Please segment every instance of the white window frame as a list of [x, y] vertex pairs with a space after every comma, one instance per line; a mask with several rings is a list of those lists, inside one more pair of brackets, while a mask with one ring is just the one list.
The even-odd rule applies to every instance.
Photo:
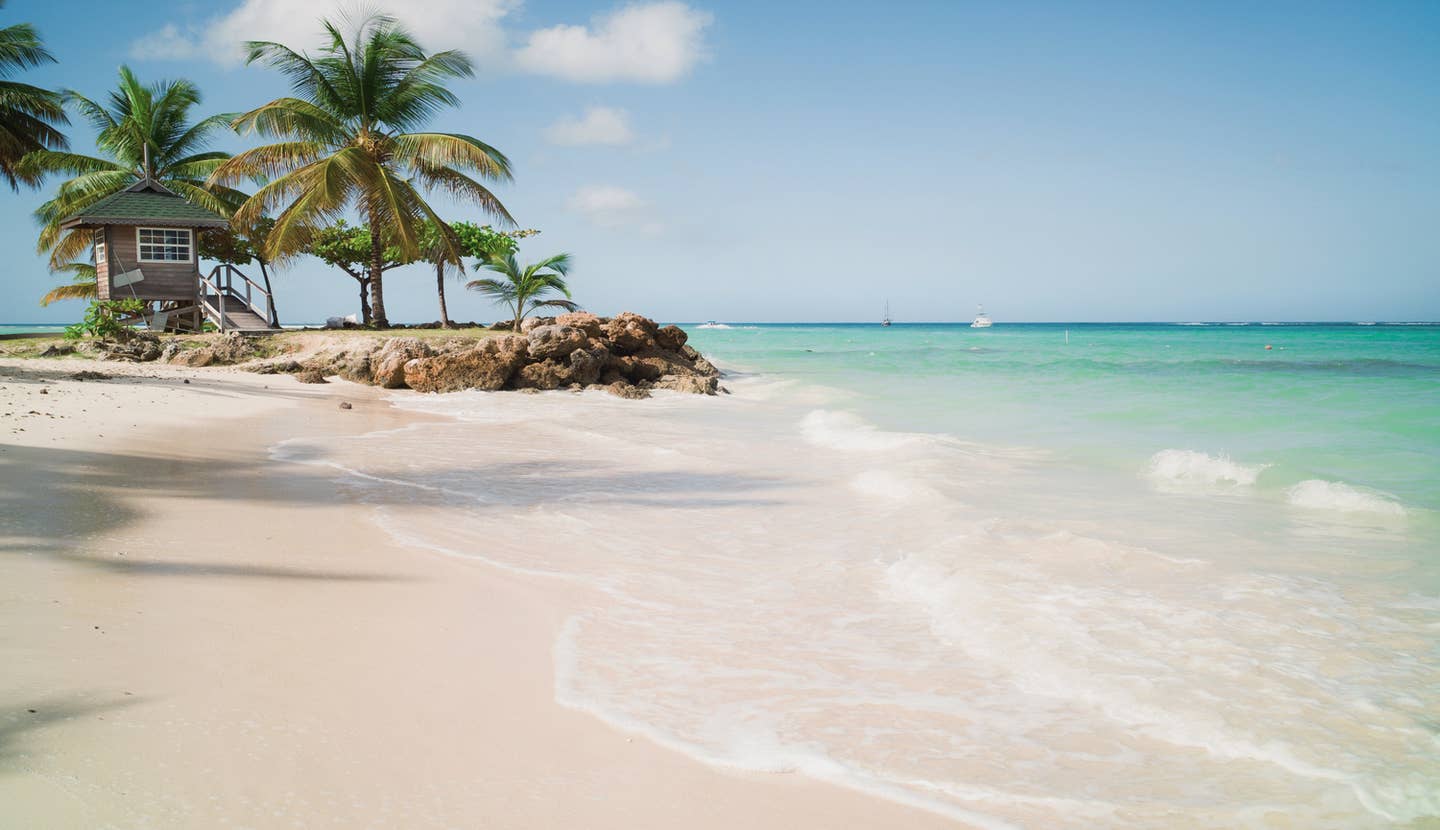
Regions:
[[[187, 263], [194, 262], [195, 254], [193, 231], [189, 229], [168, 227], [136, 227], [136, 249], [137, 261], [141, 263]], [[162, 258], [156, 259], [146, 258], [143, 253], [144, 246], [155, 247], [155, 243], [142, 243], [141, 235], [144, 231], [167, 233], [184, 233], [187, 239], [186, 246], [189, 252], [188, 258], [182, 260], [178, 259]], [[175, 247], [162, 244], [158, 247]]]
[[106, 229], [103, 227], [94, 231], [92, 239], [94, 250], [95, 263], [97, 268], [106, 266], [107, 249], [106, 240]]

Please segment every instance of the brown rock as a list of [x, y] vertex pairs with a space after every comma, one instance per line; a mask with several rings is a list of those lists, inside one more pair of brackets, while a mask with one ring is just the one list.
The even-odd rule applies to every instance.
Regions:
[[513, 384], [516, 389], [554, 390], [570, 382], [569, 368], [555, 361], [547, 360], [522, 366], [513, 378]]
[[608, 357], [608, 352], [602, 356], [591, 350], [583, 349], [575, 349], [569, 356], [570, 371], [569, 375], [572, 382], [583, 385], [594, 384], [599, 378]]
[[524, 320], [521, 324], [520, 333], [527, 334], [536, 328], [555, 324], [557, 318], [551, 317], [535, 317]]
[[169, 362], [178, 365], [194, 367], [202, 367], [210, 365], [214, 359], [213, 351], [208, 347], [203, 347], [198, 349], [178, 352], [171, 357]]
[[422, 340], [407, 337], [386, 340], [379, 350], [367, 360], [373, 384], [388, 389], [405, 388], [405, 366], [411, 360], [430, 356], [430, 350]]
[[590, 312], [578, 311], [558, 315], [555, 319], [556, 325], [568, 326], [580, 329], [590, 338], [601, 338], [603, 334], [603, 324], [599, 317]]
[[448, 392], [466, 389], [495, 390], [503, 389], [514, 373], [526, 362], [528, 341], [525, 337], [514, 335], [487, 338], [468, 350], [411, 360], [405, 366], [405, 383], [412, 389], [424, 392]]
[[651, 394], [649, 390], [621, 381], [617, 381], [609, 384], [606, 388], [609, 393], [618, 397], [628, 399], [641, 399], [650, 398]]
[[673, 351], [678, 351], [685, 347], [688, 339], [688, 334], [682, 329], [674, 325], [668, 325], [661, 328], [656, 332], [655, 339], [658, 346], [662, 349]]
[[527, 335], [528, 341], [527, 348], [529, 357], [538, 360], [568, 356], [573, 351], [587, 345], [588, 339], [583, 329], [562, 325], [545, 325], [531, 328]]
[[718, 379], [714, 377], [687, 374], [685, 375], [670, 375], [655, 383], [655, 388], [670, 389], [676, 391], [696, 394], [715, 395], [718, 389]]
[[312, 368], [297, 373], [293, 376], [300, 382], [310, 384], [320, 384], [329, 383], [325, 375], [322, 370]]
[[604, 323], [605, 336], [609, 343], [611, 350], [619, 354], [630, 354], [654, 348], [656, 344], [655, 336], [658, 330], [657, 324], [652, 320], [630, 312], [624, 312]]

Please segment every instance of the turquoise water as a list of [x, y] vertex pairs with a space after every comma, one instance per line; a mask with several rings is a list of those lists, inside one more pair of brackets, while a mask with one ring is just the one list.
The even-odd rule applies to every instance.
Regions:
[[37, 324], [2, 324], [0, 328], [0, 335], [16, 334], [49, 333], [59, 334], [64, 332], [65, 325]]
[[1440, 647], [1440, 327], [1330, 326], [997, 325], [988, 331], [955, 326], [772, 325], [690, 330], [693, 343], [725, 368], [730, 396], [663, 395], [636, 402], [599, 393], [396, 395], [395, 405], [437, 415], [400, 430], [284, 442], [275, 457], [325, 466], [396, 543], [581, 588], [553, 647], [556, 701], [704, 761], [754, 771], [799, 773], [951, 816], [970, 827], [1146, 830], [1431, 827], [1440, 815]]
[[1265, 466], [1256, 485], [1269, 490], [1323, 478], [1381, 491], [1410, 506], [1440, 510], [1440, 327], [1415, 325], [1314, 325], [1000, 324], [982, 331], [962, 325], [736, 325], [729, 329], [690, 329], [693, 344], [725, 365], [845, 390], [854, 396], [846, 404], [887, 428], [947, 433], [978, 441], [1039, 446], [1108, 467], [1133, 469], [1164, 448], [1182, 448]]

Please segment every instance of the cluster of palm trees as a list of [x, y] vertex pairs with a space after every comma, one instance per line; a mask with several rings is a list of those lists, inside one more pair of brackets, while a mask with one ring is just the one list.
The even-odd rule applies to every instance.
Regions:
[[[366, 316], [375, 326], [388, 327], [382, 275], [393, 264], [424, 261], [436, 264], [442, 316], [446, 324], [443, 277], [447, 269], [463, 270], [467, 256], [501, 277], [473, 280], [468, 286], [511, 308], [516, 326], [538, 307], [574, 307], [565, 278], [571, 259], [564, 253], [523, 268], [514, 258], [514, 246], [479, 246], [442, 218], [425, 198], [438, 191], [475, 207], [503, 226], [514, 227], [513, 218], [487, 185], [512, 181], [511, 164], [499, 150], [469, 135], [425, 130], [434, 114], [459, 102], [446, 83], [473, 75], [472, 61], [458, 50], [428, 53], [391, 17], [379, 14], [340, 24], [324, 21], [325, 44], [312, 54], [269, 41], [248, 42], [248, 62], [277, 69], [290, 80], [294, 92], [241, 115], [214, 115], [192, 122], [190, 112], [203, 100], [195, 85], [185, 80], [146, 85], [122, 65], [118, 85], [102, 103], [72, 90], [52, 92], [10, 80], [18, 71], [54, 60], [32, 27], [22, 23], [0, 30], [0, 175], [16, 190], [59, 176], [67, 177], [35, 213], [41, 224], [38, 249], [48, 254], [51, 270], [74, 274], [75, 282], [52, 291], [42, 302], [93, 295], [94, 269], [83, 258], [91, 241], [87, 233], [60, 228], [64, 219], [144, 178], [151, 178], [191, 202], [230, 218], [231, 230], [264, 262], [277, 263], [310, 252], [350, 215], [364, 222], [368, 247], [352, 274], [369, 290]], [[68, 124], [67, 107], [96, 130], [97, 157], [71, 152], [61, 128]], [[227, 129], [271, 141], [235, 155], [207, 149]]]

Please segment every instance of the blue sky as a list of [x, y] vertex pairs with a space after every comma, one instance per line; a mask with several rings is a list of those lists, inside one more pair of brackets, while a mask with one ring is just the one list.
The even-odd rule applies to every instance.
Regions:
[[[1440, 3], [1051, 3], [643, 2], [626, 4], [500, 0], [408, 0], [391, 8], [434, 48], [464, 47], [482, 68], [478, 78], [455, 85], [463, 106], [436, 119], [435, 128], [477, 135], [511, 156], [517, 180], [499, 193], [521, 225], [544, 231], [522, 247], [522, 259], [568, 250], [577, 259], [572, 281], [578, 301], [601, 314], [631, 309], [669, 320], [864, 320], [878, 317], [887, 298], [898, 320], [964, 319], [982, 302], [997, 320], [1440, 320]], [[26, 75], [28, 81], [102, 96], [124, 62], [145, 79], [191, 77], [207, 95], [199, 113], [245, 110], [288, 91], [280, 76], [228, 59], [237, 36], [271, 38], [302, 47], [335, 3], [294, 0], [158, 4], [10, 1], [0, 12], [0, 24], [35, 22], [61, 63]], [[81, 313], [78, 302], [39, 308], [35, 300], [53, 281], [34, 249], [33, 211], [43, 193], [0, 194], [0, 239], [11, 253], [0, 284], [0, 322], [69, 321]], [[300, 260], [275, 278], [282, 314], [291, 323], [355, 312], [351, 280], [312, 260]], [[387, 274], [387, 306], [393, 321], [435, 320], [433, 273], [418, 267]], [[491, 321], [500, 312], [453, 282], [451, 317]], [[70, 131], [76, 150], [91, 152], [93, 138], [79, 126]], [[483, 218], [457, 206], [453, 219]]]

